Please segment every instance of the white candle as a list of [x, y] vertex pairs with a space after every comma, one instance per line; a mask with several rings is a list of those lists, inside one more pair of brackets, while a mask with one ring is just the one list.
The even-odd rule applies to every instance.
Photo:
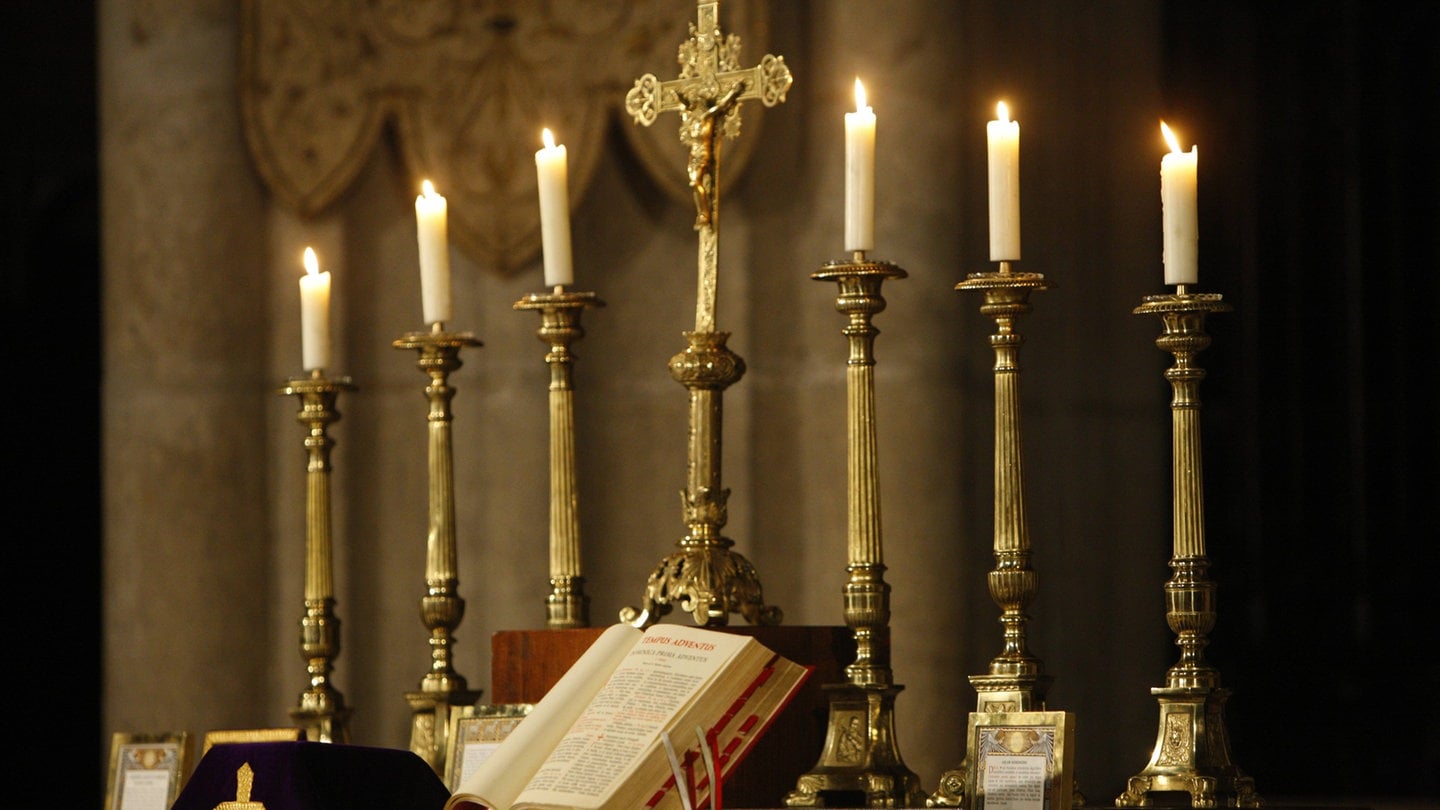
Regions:
[[312, 248], [306, 247], [303, 260], [306, 273], [299, 280], [301, 303], [302, 353], [304, 371], [327, 368], [331, 363], [329, 312], [331, 281], [330, 272], [320, 272], [316, 255]]
[[873, 109], [868, 104], [863, 86], [858, 77], [855, 82], [856, 111], [844, 115], [846, 139], [846, 180], [845, 247], [846, 251], [864, 251], [874, 249], [874, 204], [875, 168], [874, 164], [876, 119]]
[[545, 286], [552, 287], [571, 284], [573, 280], [572, 247], [569, 221], [567, 151], [565, 146], [555, 144], [553, 135], [547, 127], [541, 131], [544, 147], [535, 153], [542, 234], [542, 248]]
[[1010, 120], [1006, 104], [1002, 101], [997, 104], [997, 119], [987, 123], [990, 257], [992, 261], [1020, 260], [1019, 152], [1019, 122]]
[[1197, 177], [1198, 149], [1194, 144], [1188, 153], [1181, 151], [1178, 140], [1163, 120], [1160, 128], [1171, 150], [1161, 160], [1161, 186], [1163, 221], [1163, 250], [1164, 282], [1169, 285], [1195, 284], [1198, 278], [1198, 236]]
[[445, 197], [437, 193], [430, 180], [422, 182], [422, 194], [416, 198], [417, 229], [422, 291], [423, 316], [426, 324], [442, 323], [451, 319], [451, 284], [447, 229], [447, 202]]

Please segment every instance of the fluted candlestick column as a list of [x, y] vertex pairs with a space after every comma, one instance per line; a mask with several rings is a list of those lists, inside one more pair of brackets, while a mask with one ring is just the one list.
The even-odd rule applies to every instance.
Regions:
[[1028, 651], [1026, 625], [1029, 619], [1026, 611], [1038, 592], [1038, 577], [1029, 565], [1031, 546], [1025, 502], [1023, 436], [1020, 413], [1018, 353], [1025, 340], [1014, 328], [1020, 316], [1031, 312], [1030, 292], [1051, 287], [1041, 274], [1013, 271], [1009, 262], [999, 262], [999, 272], [972, 274], [955, 288], [982, 292], [985, 298], [980, 311], [994, 320], [997, 330], [988, 338], [995, 355], [994, 487], [993, 550], [996, 566], [987, 577], [991, 596], [1001, 609], [1004, 649], [991, 661], [988, 674], [970, 677], [978, 692], [978, 711], [1030, 711], [1044, 708], [1044, 698], [1051, 679], [1044, 671], [1043, 663]]
[[328, 425], [341, 419], [336, 404], [340, 391], [355, 390], [348, 378], [330, 380], [317, 368], [308, 377], [292, 378], [280, 393], [299, 397], [302, 405], [296, 419], [308, 428], [304, 443], [307, 454], [306, 493], [306, 528], [304, 590], [305, 613], [301, 620], [301, 653], [307, 664], [308, 685], [289, 714], [311, 741], [342, 743], [348, 742], [348, 719], [350, 712], [342, 695], [332, 682], [333, 663], [340, 653], [340, 622], [334, 611], [334, 599], [330, 497], [331, 451], [334, 444], [327, 431]]
[[468, 333], [449, 333], [437, 322], [430, 331], [409, 332], [393, 343], [394, 348], [415, 350], [419, 353], [418, 366], [430, 379], [424, 391], [429, 405], [427, 420], [428, 480], [428, 526], [425, 561], [426, 594], [421, 598], [420, 617], [430, 634], [431, 662], [416, 691], [405, 693], [412, 710], [411, 750], [428, 762], [442, 776], [445, 772], [449, 707], [472, 704], [479, 700], [481, 691], [468, 689], [466, 679], [455, 670], [452, 661], [453, 634], [464, 616], [465, 601], [458, 594], [458, 568], [455, 529], [451, 401], [456, 391], [448, 383], [449, 375], [462, 365], [458, 355], [463, 347], [482, 344]]
[[576, 476], [573, 367], [576, 359], [569, 346], [585, 334], [579, 319], [584, 309], [605, 306], [592, 292], [568, 292], [557, 286], [554, 292], [529, 295], [514, 304], [516, 310], [536, 310], [542, 315], [537, 337], [550, 347], [545, 359], [550, 371], [549, 395], [549, 465], [551, 482], [549, 512], [549, 579], [551, 590], [547, 598], [547, 629], [589, 627], [588, 598], [584, 592], [584, 585]]

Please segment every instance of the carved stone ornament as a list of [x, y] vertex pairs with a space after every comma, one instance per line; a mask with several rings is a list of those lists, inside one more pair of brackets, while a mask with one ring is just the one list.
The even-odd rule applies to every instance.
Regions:
[[[679, 65], [675, 43], [685, 41], [695, 16], [693, 0], [306, 0], [244, 0], [239, 91], [248, 147], [261, 177], [279, 202], [304, 217], [322, 213], [348, 190], [388, 133], [418, 194], [421, 181], [429, 178], [449, 201], [449, 230], [454, 245], [486, 269], [511, 274], [540, 254], [540, 224], [534, 155], [546, 126], [568, 147], [571, 207], [578, 205], [605, 154], [606, 132], [617, 129], [656, 184], [690, 207], [685, 151], [674, 129], [629, 126], [623, 106], [635, 76], [667, 63]], [[738, 33], [745, 54], [765, 54], [769, 35], [753, 0], [727, 0], [722, 21], [725, 30]], [[762, 112], [747, 113], [746, 136], [727, 142], [725, 186], [732, 184], [752, 153]], [[612, 116], [619, 116], [627, 125], [611, 128]]]

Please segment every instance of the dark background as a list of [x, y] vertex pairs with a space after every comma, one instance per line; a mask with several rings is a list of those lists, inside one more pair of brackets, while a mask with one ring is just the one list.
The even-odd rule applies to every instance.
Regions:
[[[1261, 796], [1440, 798], [1440, 658], [1434, 616], [1440, 523], [1437, 519], [1436, 317], [1440, 243], [1440, 3], [1343, 0], [1295, 4], [1187, 1], [1164, 3], [1165, 106], [1191, 128], [1185, 135], [1207, 154], [1200, 192], [1202, 278], [1237, 308], [1207, 323], [1215, 344], [1201, 355], [1208, 545], [1221, 615], [1208, 654], [1235, 693], [1227, 716], [1236, 764], [1256, 779]], [[101, 534], [100, 455], [101, 312], [95, 4], [81, 0], [4, 0], [0, 7], [0, 249], [5, 345], [5, 624], [12, 756], [5, 770], [67, 806], [100, 807], [105, 785], [88, 775], [108, 736], [101, 722]], [[31, 791], [11, 780], [7, 804]]]
[[101, 308], [95, 13], [94, 3], [74, 0], [9, 0], [0, 3], [0, 295], [4, 336], [4, 475], [0, 482], [6, 504], [0, 582], [4, 595], [3, 671], [7, 678], [2, 721], [8, 737], [5, 771], [10, 784], [0, 794], [0, 806], [102, 808], [105, 785], [94, 764], [102, 760], [101, 685], [101, 499], [100, 462]]
[[[1210, 374], [1202, 385], [1208, 548], [1219, 590], [1219, 621], [1208, 653], [1234, 691], [1228, 716], [1237, 764], [1256, 778], [1261, 795], [1412, 796], [1440, 799], [1440, 738], [1426, 730], [1440, 721], [1440, 641], [1429, 603], [1436, 592], [1440, 440], [1433, 392], [1440, 367], [1433, 340], [1440, 260], [1440, 3], [1332, 2], [1272, 4], [1172, 2], [1166, 4], [1166, 103], [1206, 130], [1186, 139], [1214, 157], [1200, 182], [1201, 273], [1237, 310], [1208, 321], [1214, 343], [1199, 359]], [[1212, 264], [1217, 257], [1239, 257], [1235, 264]]]

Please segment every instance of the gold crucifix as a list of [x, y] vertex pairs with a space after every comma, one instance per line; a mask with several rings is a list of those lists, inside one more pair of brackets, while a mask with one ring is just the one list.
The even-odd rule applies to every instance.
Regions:
[[756, 67], [739, 69], [740, 40], [736, 34], [722, 35], [718, 22], [718, 0], [697, 0], [697, 21], [690, 26], [690, 39], [681, 44], [678, 55], [681, 71], [678, 78], [662, 82], [652, 74], [643, 75], [626, 95], [626, 109], [638, 124], [650, 126], [661, 112], [678, 111], [681, 118], [680, 139], [689, 149], [688, 176], [697, 211], [699, 290], [696, 314], [696, 332], [714, 332], [718, 256], [719, 168], [719, 137], [736, 137], [739, 132], [738, 102], [758, 98], [767, 108], [783, 102], [793, 79], [782, 57], [767, 54]]

